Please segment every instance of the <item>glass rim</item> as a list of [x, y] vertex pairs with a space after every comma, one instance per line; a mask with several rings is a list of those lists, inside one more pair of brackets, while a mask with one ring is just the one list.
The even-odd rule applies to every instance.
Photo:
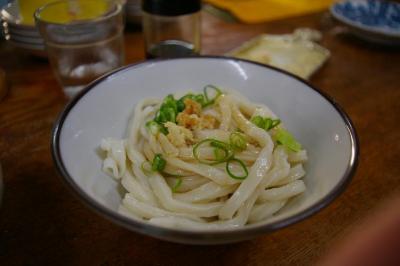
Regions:
[[[100, 22], [105, 21], [119, 14], [122, 10], [122, 4], [118, 2], [114, 2], [111, 9], [108, 11], [99, 16], [92, 19], [83, 19], [65, 23], [55, 22], [43, 19], [40, 16], [41, 12], [50, 6], [54, 6], [63, 3], [72, 2], [76, 0], [59, 0], [57, 1], [51, 2], [44, 5], [36, 9], [34, 13], [34, 18], [36, 22], [49, 24], [63, 26], [77, 26], [81, 25], [86, 24], [89, 22], [92, 23], [96, 23]], [[99, 1], [97, 0], [91, 0], [89, 1], [95, 2]], [[83, 1], [87, 2], [87, 0]]]

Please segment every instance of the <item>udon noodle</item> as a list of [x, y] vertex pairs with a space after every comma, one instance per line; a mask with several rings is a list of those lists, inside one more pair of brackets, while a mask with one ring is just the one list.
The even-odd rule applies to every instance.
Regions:
[[126, 139], [107, 138], [102, 140], [101, 148], [106, 154], [103, 164], [103, 171], [120, 181], [126, 191], [119, 208], [119, 212], [129, 217], [165, 227], [196, 229], [222, 229], [239, 227], [265, 221], [282, 209], [289, 199], [305, 191], [306, 187], [301, 178], [306, 174], [303, 165], [307, 159], [307, 153], [288, 131], [274, 113], [265, 105], [253, 103], [235, 91], [224, 91], [214, 86], [209, 85], [204, 88], [204, 94], [169, 95], [163, 99], [144, 99], [137, 104], [129, 123]]

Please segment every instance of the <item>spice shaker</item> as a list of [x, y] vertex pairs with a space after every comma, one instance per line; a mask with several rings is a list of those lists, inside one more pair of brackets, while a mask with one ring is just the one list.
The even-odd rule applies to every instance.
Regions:
[[143, 26], [146, 56], [148, 58], [171, 58], [198, 55], [200, 51], [201, 31], [201, 22], [200, 18], [201, 4], [201, 0], [142, 0]]

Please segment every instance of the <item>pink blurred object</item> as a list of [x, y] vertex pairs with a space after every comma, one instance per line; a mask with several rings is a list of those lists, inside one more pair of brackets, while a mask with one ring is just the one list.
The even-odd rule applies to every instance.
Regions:
[[400, 197], [398, 196], [390, 201], [378, 209], [374, 214], [365, 221], [348, 236], [338, 243], [323, 259], [317, 266], [345, 266], [349, 265], [354, 266], [396, 266], [400, 265]]

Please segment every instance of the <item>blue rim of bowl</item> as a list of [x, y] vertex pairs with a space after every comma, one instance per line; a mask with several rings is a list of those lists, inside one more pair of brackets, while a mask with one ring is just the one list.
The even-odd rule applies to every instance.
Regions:
[[348, 2], [355, 2], [352, 0], [345, 0], [332, 4], [330, 8], [330, 12], [334, 18], [338, 20], [347, 25], [366, 32], [383, 35], [386, 37], [396, 38], [400, 38], [400, 31], [397, 31], [389, 30], [377, 27], [367, 26], [361, 23], [356, 22], [336, 12], [334, 8], [338, 5]]
[[[223, 56], [195, 56], [191, 57], [168, 59], [153, 59], [121, 67], [100, 77], [92, 82], [69, 102], [59, 116], [55, 123], [52, 131], [51, 148], [53, 160], [59, 173], [69, 188], [74, 192], [76, 196], [97, 213], [124, 227], [133, 231], [157, 238], [176, 238], [181, 240], [175, 241], [181, 243], [186, 242], [182, 239], [191, 239], [195, 242], [221, 239], [217, 237], [227, 236], [231, 239], [240, 238], [246, 239], [254, 237], [261, 234], [271, 232], [299, 222], [315, 214], [322, 209], [327, 206], [342, 193], [350, 182], [357, 168], [359, 155], [359, 142], [355, 128], [349, 117], [341, 107], [329, 96], [316, 88], [303, 79], [283, 70], [252, 61]], [[136, 221], [104, 206], [89, 196], [86, 192], [82, 190], [69, 173], [63, 162], [60, 150], [60, 134], [64, 123], [70, 112], [83, 96], [84, 96], [99, 83], [112, 77], [118, 73], [154, 63], [168, 61], [185, 60], [188, 59], [197, 59], [228, 60], [238, 62], [242, 62], [259, 66], [273, 70], [287, 75], [306, 85], [312, 90], [317, 93], [330, 103], [340, 115], [348, 131], [351, 142], [351, 155], [345, 172], [340, 181], [327, 195], [311, 206], [304, 210], [290, 217], [267, 224], [247, 225], [241, 228], [218, 230], [202, 230], [196, 231], [163, 227], [144, 222]], [[235, 240], [229, 240], [227, 241], [218, 241], [222, 243], [235, 242]]]

